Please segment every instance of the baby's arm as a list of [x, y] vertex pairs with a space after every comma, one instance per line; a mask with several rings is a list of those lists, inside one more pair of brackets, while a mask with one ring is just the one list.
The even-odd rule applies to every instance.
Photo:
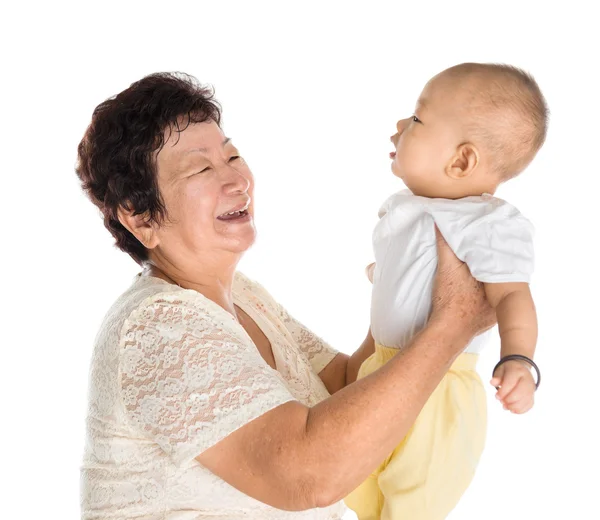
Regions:
[[[537, 338], [537, 319], [535, 307], [528, 283], [486, 283], [485, 287], [487, 298], [496, 311], [501, 342], [501, 357], [517, 354], [533, 359]], [[496, 396], [502, 403], [504, 408], [516, 413], [523, 413], [529, 410], [533, 405], [533, 395], [535, 391], [535, 384], [530, 365], [522, 361], [513, 360], [505, 362], [497, 369], [490, 383], [498, 389]]]

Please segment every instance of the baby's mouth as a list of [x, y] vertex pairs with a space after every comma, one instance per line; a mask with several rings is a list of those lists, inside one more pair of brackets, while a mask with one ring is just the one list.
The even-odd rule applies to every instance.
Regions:
[[390, 152], [389, 156], [390, 156], [391, 159], [394, 159], [396, 155], [396, 154], [395, 150], [394, 152]]

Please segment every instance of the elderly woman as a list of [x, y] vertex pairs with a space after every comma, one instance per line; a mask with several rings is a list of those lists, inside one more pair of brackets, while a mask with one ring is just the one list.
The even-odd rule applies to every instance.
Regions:
[[370, 376], [355, 382], [360, 363], [374, 351], [370, 333], [352, 357], [337, 352], [288, 314], [261, 286], [235, 271], [238, 261], [255, 240], [252, 173], [231, 140], [225, 137], [220, 126], [220, 108], [208, 90], [186, 75], [152, 74], [98, 106], [80, 145], [77, 173], [88, 196], [99, 207], [118, 246], [144, 268], [127, 291], [111, 306], [98, 335], [91, 364], [87, 440], [82, 471], [83, 518], [142, 519], [256, 518], [261, 519], [336, 519], [344, 515], [343, 498], [361, 483], [400, 442], [449, 366], [474, 335], [491, 326], [495, 318], [479, 286], [441, 240], [433, 313], [426, 329], [397, 357]]

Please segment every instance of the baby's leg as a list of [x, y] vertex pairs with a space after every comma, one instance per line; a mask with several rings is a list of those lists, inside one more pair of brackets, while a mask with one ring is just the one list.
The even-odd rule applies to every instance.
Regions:
[[481, 381], [475, 370], [477, 354], [463, 354], [458, 359], [427, 402], [410, 432], [393, 453], [386, 467], [382, 469], [378, 479], [379, 488], [384, 498], [380, 520], [394, 520], [406, 518], [413, 520], [443, 520], [455, 506], [473, 478], [478, 461], [484, 447], [486, 427], [486, 395]]

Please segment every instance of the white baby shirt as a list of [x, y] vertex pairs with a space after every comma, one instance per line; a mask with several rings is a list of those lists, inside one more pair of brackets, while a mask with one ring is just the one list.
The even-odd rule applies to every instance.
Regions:
[[[437, 256], [434, 223], [459, 259], [465, 262], [476, 279], [485, 283], [529, 282], [534, 267], [533, 226], [517, 209], [506, 202], [490, 195], [474, 196], [456, 200], [427, 198], [413, 195], [408, 189], [390, 196], [379, 210], [380, 220], [374, 229], [373, 244], [376, 263], [373, 275], [371, 314], [371, 329], [375, 342], [385, 346], [402, 348], [425, 326], [431, 310], [432, 285], [437, 266]], [[467, 348], [467, 352], [481, 352], [489, 332], [475, 338]]]

